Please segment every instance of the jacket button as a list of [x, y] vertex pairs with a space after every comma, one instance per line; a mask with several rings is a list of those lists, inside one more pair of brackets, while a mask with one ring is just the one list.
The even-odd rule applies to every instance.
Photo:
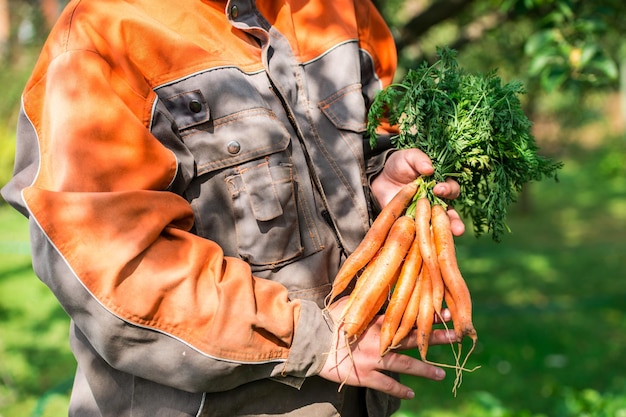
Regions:
[[194, 113], [198, 113], [202, 111], [203, 106], [202, 105], [198, 100], [194, 100], [190, 101], [188, 106], [190, 110]]
[[237, 154], [241, 150], [241, 146], [239, 142], [235, 141], [230, 141], [227, 145], [227, 151], [231, 154]]
[[230, 10], [230, 15], [232, 19], [236, 19], [239, 15], [238, 5], [233, 5]]

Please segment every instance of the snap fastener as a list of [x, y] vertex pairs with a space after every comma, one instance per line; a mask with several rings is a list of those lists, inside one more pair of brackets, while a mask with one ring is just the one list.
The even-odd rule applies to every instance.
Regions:
[[191, 100], [188, 105], [189, 109], [194, 113], [198, 113], [201, 112], [203, 107], [201, 103], [197, 100]]
[[237, 5], [233, 5], [230, 10], [230, 14], [231, 18], [236, 19], [239, 15], [239, 10]]
[[237, 154], [241, 150], [241, 146], [239, 142], [235, 141], [230, 141], [227, 145], [227, 151], [231, 154]]

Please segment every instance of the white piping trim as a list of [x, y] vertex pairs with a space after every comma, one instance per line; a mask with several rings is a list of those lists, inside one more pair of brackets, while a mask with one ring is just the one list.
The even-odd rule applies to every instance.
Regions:
[[[41, 144], [37, 130], [36, 130], [32, 121], [25, 109], [24, 104], [24, 95], [22, 95], [20, 100], [21, 104], [21, 110], [24, 115], [28, 121], [32, 129], [35, 134], [37, 145], [37, 150], [38, 154], [37, 155], [38, 165], [37, 170], [33, 179], [29, 186], [32, 186], [36, 181], [40, 173], [41, 169], [42, 159]], [[23, 188], [20, 193], [26, 208], [26, 203], [23, 194]]]
[[249, 75], [261, 73], [265, 71], [265, 69], [261, 69], [257, 71], [248, 72], [244, 72], [241, 68], [234, 65], [221, 65], [223, 66], [210, 67], [203, 69], [193, 73], [187, 74], [185, 76], [165, 82], [165, 83], [155, 86], [152, 88], [155, 93], [159, 89], [167, 86], [175, 84], [179, 82], [199, 75], [208, 72], [216, 70], [229, 69], [235, 69], [245, 74]]
[[356, 39], [349, 39], [336, 44], [331, 47], [314, 58], [308, 61], [302, 63], [301, 65], [307, 65], [321, 59], [336, 49], [347, 44], [353, 43], [357, 43], [359, 41]]
[[[148, 131], [156, 140], [160, 142], [152, 133], [152, 130], [156, 111], [157, 105], [159, 101], [159, 96], [155, 92], [155, 99], [152, 105], [149, 124]], [[161, 145], [167, 149], [172, 155], [175, 161], [175, 170], [174, 174], [166, 188], [167, 190], [171, 189], [171, 188], [175, 181], [178, 175], [179, 171], [179, 161], [174, 151], [166, 147], [161, 143]]]
[[[239, 364], [258, 364], [281, 363], [287, 362], [287, 359], [280, 359], [264, 361], [241, 361], [222, 358], [210, 355], [204, 352], [180, 338], [157, 328], [139, 324], [125, 319], [112, 311], [103, 304], [78, 277], [78, 275], [59, 250], [50, 239], [37, 220], [35, 216], [31, 216], [41, 231], [46, 237], [48, 242], [59, 255], [67, 267], [72, 273], [76, 279], [85, 290], [103, 309], [121, 321], [130, 325], [147, 330], [153, 331], [169, 337], [176, 340], [205, 357], [215, 360], [225, 362]], [[29, 208], [29, 212], [33, 213]]]
[[207, 394], [205, 391], [202, 395], [202, 397], [199, 409], [198, 410], [195, 417], [200, 417], [204, 407], [206, 400]]

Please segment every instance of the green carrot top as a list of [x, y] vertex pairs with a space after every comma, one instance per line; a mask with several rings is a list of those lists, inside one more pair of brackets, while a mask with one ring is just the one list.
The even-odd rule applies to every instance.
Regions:
[[[503, 83], [494, 70], [484, 75], [469, 73], [458, 66], [455, 51], [447, 48], [438, 48], [438, 62], [431, 65], [425, 63], [416, 69], [411, 69], [401, 82], [389, 86], [377, 95], [368, 113], [368, 130], [372, 147], [376, 144], [376, 130], [384, 117], [392, 125], [397, 125], [399, 132], [391, 141], [397, 149], [419, 148], [431, 158], [435, 171], [430, 184], [452, 177], [460, 184], [461, 193], [454, 203], [456, 209], [465, 217], [471, 219], [476, 237], [490, 231], [494, 240], [499, 241], [503, 233], [508, 230], [506, 223], [507, 207], [513, 202], [525, 183], [549, 177], [557, 179], [556, 172], [563, 164], [538, 155], [538, 149], [531, 131], [531, 123], [523, 111], [518, 95], [526, 93], [521, 82]], [[446, 204], [433, 196], [431, 191], [429, 197], [435, 203]]]

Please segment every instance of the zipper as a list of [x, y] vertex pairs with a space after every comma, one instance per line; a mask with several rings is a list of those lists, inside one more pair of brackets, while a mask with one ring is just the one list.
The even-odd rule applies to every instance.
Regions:
[[309, 172], [311, 178], [323, 204], [323, 210], [319, 213], [331, 229], [338, 246], [342, 253], [346, 253], [345, 248], [343, 244], [335, 221], [330, 213], [328, 202], [325, 196], [322, 184], [315, 170], [315, 167], [310, 156], [302, 133], [291, 108], [277, 87], [268, 73], [267, 74], [270, 84], [270, 88], [274, 94], [279, 100], [286, 114], [288, 120], [295, 132], [302, 149]]

